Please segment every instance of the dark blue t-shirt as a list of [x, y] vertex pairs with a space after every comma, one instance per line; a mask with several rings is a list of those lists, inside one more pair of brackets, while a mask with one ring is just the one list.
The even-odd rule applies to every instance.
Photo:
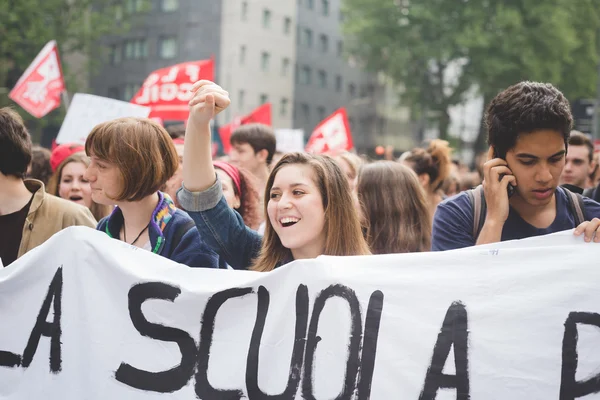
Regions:
[[[476, 241], [473, 235], [473, 209], [467, 193], [463, 192], [440, 203], [437, 208], [434, 218], [432, 236], [432, 251], [441, 251], [467, 247], [475, 245]], [[549, 227], [542, 229], [536, 228], [528, 223], [511, 207], [509, 211], [509, 215], [504, 225], [501, 238], [502, 241], [528, 238], [534, 236], [544, 235], [575, 228], [576, 219], [569, 206], [567, 195], [561, 187], [556, 189], [556, 205], [557, 211], [555, 219]], [[584, 197], [584, 214], [587, 222], [595, 217], [600, 218], [600, 203]]]

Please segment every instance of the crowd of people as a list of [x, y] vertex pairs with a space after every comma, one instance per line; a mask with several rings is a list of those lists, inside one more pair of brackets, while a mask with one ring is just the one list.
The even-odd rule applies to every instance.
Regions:
[[521, 82], [502, 91], [489, 104], [485, 117], [489, 150], [478, 158], [474, 170], [454, 159], [448, 142], [434, 139], [401, 155], [397, 160], [371, 161], [350, 151], [327, 155], [276, 152], [276, 139], [271, 127], [259, 124], [242, 125], [231, 134], [231, 152], [226, 156], [213, 158], [210, 121], [231, 104], [227, 91], [211, 81], [196, 82], [185, 131], [171, 132], [149, 119], [122, 118], [97, 125], [88, 136], [84, 145], [62, 144], [52, 151], [33, 145], [22, 118], [11, 108], [0, 109], [0, 256], [5, 267], [67, 226], [82, 225], [97, 229], [110, 237], [192, 267], [247, 269], [267, 272], [292, 261], [326, 255], [344, 256], [449, 250], [552, 233], [572, 229], [586, 241], [600, 242], [600, 161], [588, 136], [572, 130], [573, 121], [568, 100], [552, 84]]

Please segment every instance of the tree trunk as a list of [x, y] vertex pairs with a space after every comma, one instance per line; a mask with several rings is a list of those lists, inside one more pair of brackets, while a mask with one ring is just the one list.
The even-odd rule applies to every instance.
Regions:
[[448, 138], [448, 132], [450, 124], [450, 116], [448, 112], [448, 108], [445, 108], [441, 113], [438, 121], [439, 125], [439, 138], [443, 140], [447, 140]]

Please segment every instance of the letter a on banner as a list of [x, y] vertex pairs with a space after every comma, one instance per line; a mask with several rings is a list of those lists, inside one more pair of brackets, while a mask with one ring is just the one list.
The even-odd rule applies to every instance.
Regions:
[[59, 106], [61, 102], [60, 96], [65, 89], [65, 84], [58, 54], [58, 49], [55, 40], [48, 42], [17, 82], [15, 86], [9, 94], [9, 97], [32, 115], [38, 118], [41, 118]]
[[192, 99], [193, 93], [189, 91], [195, 82], [202, 79], [214, 81], [214, 59], [205, 60], [181, 63], [152, 72], [144, 82], [141, 88], [136, 95], [132, 98], [131, 103], [137, 104], [151, 108], [149, 118], [158, 119], [165, 121], [183, 121], [187, 120], [189, 113], [188, 101]]
[[328, 153], [333, 153], [346, 150], [350, 150], [353, 146], [353, 142], [345, 108], [341, 108], [323, 121], [315, 128], [309, 140], [305, 149], [307, 152], [323, 154]]

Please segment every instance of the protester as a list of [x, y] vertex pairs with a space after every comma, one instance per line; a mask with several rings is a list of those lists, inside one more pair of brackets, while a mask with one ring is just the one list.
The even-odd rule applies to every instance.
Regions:
[[229, 155], [229, 162], [232, 164], [250, 172], [256, 179], [255, 185], [261, 197], [261, 202], [266, 201], [263, 197], [265, 187], [269, 176], [271, 163], [276, 150], [276, 137], [271, 127], [263, 124], [254, 123], [243, 125], [234, 130], [230, 138], [231, 148]]
[[408, 166], [414, 170], [418, 176], [419, 180], [425, 191], [430, 213], [431, 220], [438, 205], [445, 197], [441, 188], [445, 180], [449, 175], [452, 162], [450, 156], [451, 151], [448, 142], [437, 139], [430, 142], [427, 148], [414, 148], [409, 155], [404, 157], [404, 164]]
[[345, 175], [348, 181], [351, 191], [355, 191], [357, 183], [358, 174], [361, 167], [363, 163], [362, 159], [358, 155], [348, 152], [342, 152], [334, 157], [340, 167]]
[[91, 163], [83, 177], [90, 182], [92, 190], [92, 198], [95, 202], [106, 205], [117, 205], [110, 216], [101, 220], [96, 229], [106, 232], [109, 236], [191, 267], [218, 267], [218, 256], [203, 241], [191, 218], [185, 213], [175, 207], [170, 197], [159, 190], [178, 167], [178, 156], [172, 140], [163, 127], [148, 119], [134, 118], [121, 118], [97, 125], [88, 136], [85, 145], [86, 152], [91, 158]]
[[187, 125], [184, 161], [184, 184], [178, 194], [180, 203], [190, 214], [210, 245], [225, 257], [226, 262], [237, 270], [249, 268], [259, 271], [269, 271], [292, 260], [312, 258], [322, 254], [333, 255], [352, 255], [369, 254], [369, 249], [362, 235], [357, 213], [353, 205], [347, 181], [339, 167], [331, 157], [299, 153], [286, 154], [274, 168], [266, 183], [265, 195], [268, 199], [265, 204], [266, 224], [264, 239], [257, 233], [244, 225], [242, 217], [228, 206], [223, 194], [221, 181], [215, 173], [211, 158], [210, 120], [230, 104], [228, 93], [214, 83], [207, 81], [199, 81], [193, 87], [194, 95], [190, 103], [190, 115]]
[[236, 167], [229, 163], [221, 161], [214, 161], [213, 163], [217, 176], [221, 182], [224, 196], [228, 206], [238, 212], [242, 218], [246, 226], [254, 230], [258, 230], [261, 223], [261, 217], [260, 200], [259, 195], [253, 183], [253, 179], [243, 170]]
[[69, 226], [79, 225], [91, 227], [95, 226], [96, 222], [88, 209], [74, 203], [46, 194], [43, 182], [31, 179], [23, 179], [32, 158], [32, 146], [30, 136], [20, 116], [10, 108], [0, 108], [0, 231], [2, 235], [0, 242], [0, 259], [5, 267], [32, 249], [42, 244], [54, 234]]
[[50, 161], [51, 166], [53, 173], [58, 167], [66, 158], [75, 153], [85, 151], [84, 146], [76, 143], [68, 143], [59, 145], [52, 150]]
[[373, 254], [384, 254], [429, 251], [431, 238], [431, 225], [428, 206], [425, 196], [424, 190], [420, 184], [415, 173], [409, 168], [399, 163], [390, 161], [380, 161], [362, 166], [358, 179], [358, 197], [361, 208], [361, 219], [364, 227], [365, 237]]
[[47, 185], [49, 180], [53, 173], [52, 168], [50, 162], [51, 154], [50, 150], [35, 144], [32, 148], [32, 160], [28, 168], [27, 173], [27, 179], [36, 179]]
[[[483, 194], [482, 208], [476, 207], [474, 201], [481, 196], [473, 192], [465, 192], [440, 204], [434, 218], [432, 240], [432, 250], [445, 250], [547, 234], [577, 227], [576, 236], [584, 233], [586, 242], [591, 240], [600, 224], [600, 204], [586, 198], [576, 197], [558, 185], [565, 162], [566, 149], [573, 121], [569, 104], [563, 94], [550, 84], [530, 82], [521, 82], [501, 92], [490, 103], [485, 116], [489, 144], [488, 161], [483, 165], [484, 181], [478, 192]], [[487, 210], [475, 215], [475, 209]], [[595, 235], [595, 241], [600, 241], [600, 235]], [[583, 206], [582, 214], [576, 211]], [[578, 225], [579, 220], [587, 221]], [[482, 222], [480, 230], [478, 220]]]
[[85, 172], [90, 164], [90, 160], [83, 151], [73, 154], [65, 159], [59, 166], [53, 175], [47, 188], [47, 192], [51, 194], [82, 205], [89, 208], [94, 218], [98, 221], [109, 215], [112, 209], [110, 206], [97, 203], [92, 200], [90, 183], [84, 177]]
[[572, 131], [569, 138], [565, 164], [560, 180], [561, 185], [567, 184], [574, 186], [583, 190], [587, 188], [587, 183], [589, 176], [594, 170], [595, 166], [594, 157], [594, 146], [590, 139], [580, 132], [576, 131]]

